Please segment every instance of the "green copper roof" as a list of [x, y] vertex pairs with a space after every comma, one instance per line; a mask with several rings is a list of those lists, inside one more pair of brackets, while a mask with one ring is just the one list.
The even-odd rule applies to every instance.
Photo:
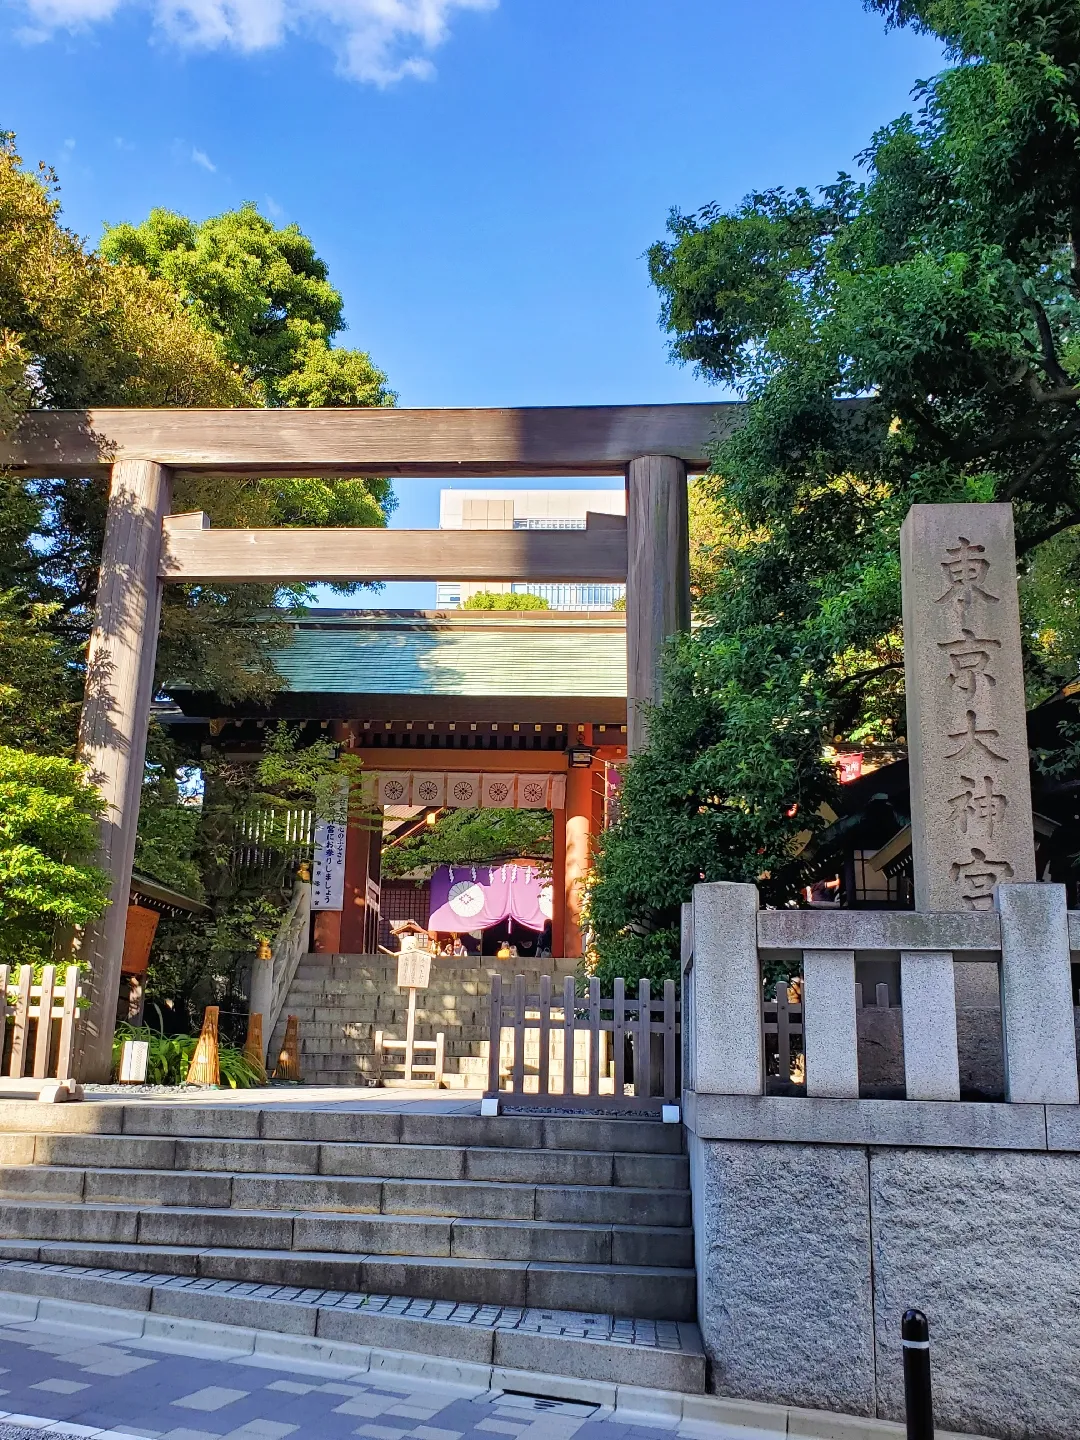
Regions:
[[312, 694], [385, 694], [494, 697], [553, 696], [626, 697], [625, 617], [616, 612], [601, 617], [552, 612], [311, 611], [296, 624], [295, 643], [274, 654], [275, 664], [293, 692]]

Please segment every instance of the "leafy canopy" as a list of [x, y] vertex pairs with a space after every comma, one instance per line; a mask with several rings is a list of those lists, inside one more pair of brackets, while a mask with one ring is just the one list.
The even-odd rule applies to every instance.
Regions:
[[435, 823], [383, 849], [382, 872], [386, 878], [395, 878], [417, 871], [429, 873], [442, 864], [493, 864], [515, 858], [532, 858], [550, 861], [552, 854], [552, 814], [548, 811], [508, 809], [442, 810]]
[[742, 426], [719, 445], [698, 497], [712, 513], [708, 543], [696, 551], [694, 580], [699, 629], [672, 648], [649, 751], [629, 768], [623, 822], [606, 839], [591, 902], [601, 964], [674, 966], [678, 908], [696, 879], [758, 879], [772, 900], [790, 899], [804, 873], [799, 851], [831, 789], [821, 747], [833, 737], [900, 748], [904, 733], [898, 551], [899, 525], [912, 502], [1012, 500], [1017, 519], [1032, 698], [1051, 693], [1080, 669], [1076, 599], [1080, 563], [1080, 6], [1040, 0], [867, 0], [891, 24], [913, 24], [942, 38], [954, 64], [917, 90], [918, 109], [878, 131], [861, 157], [862, 179], [844, 175], [817, 191], [762, 189], [729, 211], [715, 205], [670, 217], [668, 238], [650, 248], [649, 263], [674, 358], [741, 392], [748, 402]]
[[344, 328], [342, 295], [330, 284], [327, 265], [316, 254], [312, 242], [295, 224], [277, 228], [248, 203], [239, 209], [196, 223], [174, 212], [156, 208], [140, 226], [125, 224], [106, 229], [101, 252], [109, 261], [134, 267], [165, 282], [200, 329], [221, 338], [226, 355], [266, 404], [306, 407], [326, 405], [380, 406], [395, 404], [384, 375], [363, 351], [331, 350], [329, 341]]
[[102, 809], [97, 795], [74, 762], [58, 757], [42, 756], [0, 745], [0, 957], [5, 962], [41, 964], [51, 957], [54, 927], [82, 925], [105, 909], [108, 886], [107, 876], [89, 863], [97, 844], [97, 819]]
[[460, 608], [466, 610], [495, 611], [528, 611], [545, 610], [549, 608], [549, 602], [543, 597], [525, 593], [505, 591], [478, 591], [463, 601]]

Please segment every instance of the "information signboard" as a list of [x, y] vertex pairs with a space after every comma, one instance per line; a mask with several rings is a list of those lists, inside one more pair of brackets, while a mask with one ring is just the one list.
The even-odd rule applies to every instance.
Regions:
[[399, 988], [418, 989], [426, 989], [429, 983], [432, 958], [430, 952], [417, 949], [401, 953], [398, 958], [397, 984]]

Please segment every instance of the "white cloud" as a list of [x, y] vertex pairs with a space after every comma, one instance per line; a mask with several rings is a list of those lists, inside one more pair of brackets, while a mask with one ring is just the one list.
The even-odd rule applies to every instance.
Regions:
[[191, 150], [191, 161], [212, 173], [216, 173], [217, 167], [210, 159], [205, 152], [196, 147]]
[[450, 21], [455, 11], [494, 9], [500, 0], [22, 0], [36, 27], [23, 33], [36, 39], [56, 29], [79, 29], [110, 18], [120, 10], [134, 5], [150, 9], [159, 27], [172, 42], [190, 49], [232, 48], [246, 54], [279, 46], [291, 32], [324, 36], [337, 52], [340, 67], [349, 77], [384, 88], [404, 78], [427, 79], [435, 72], [429, 55], [448, 38]]

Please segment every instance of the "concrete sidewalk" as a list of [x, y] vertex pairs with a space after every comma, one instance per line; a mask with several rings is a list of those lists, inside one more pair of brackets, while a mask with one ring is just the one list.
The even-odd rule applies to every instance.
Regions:
[[[779, 1440], [903, 1440], [905, 1427], [871, 1419], [513, 1371], [489, 1371], [428, 1357], [161, 1317], [153, 1327], [125, 1312], [89, 1305], [2, 1295], [0, 1310], [0, 1440], [43, 1440], [52, 1435], [87, 1440], [343, 1440], [631, 1440]], [[962, 1440], [941, 1432], [938, 1440]]]

